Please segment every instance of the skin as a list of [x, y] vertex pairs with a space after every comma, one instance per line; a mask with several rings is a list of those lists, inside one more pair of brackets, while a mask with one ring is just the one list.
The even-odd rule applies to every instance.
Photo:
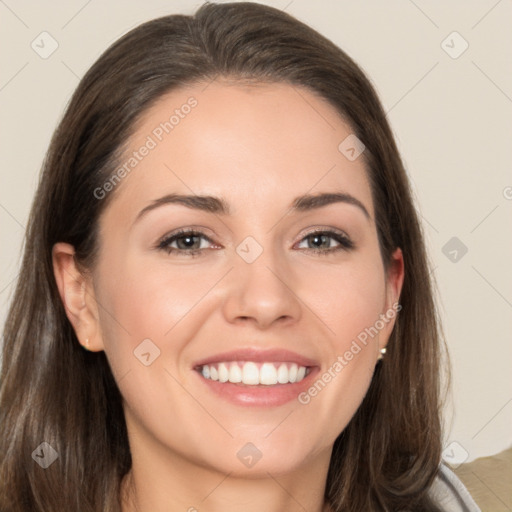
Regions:
[[[350, 162], [337, 147], [353, 131], [327, 102], [305, 89], [282, 84], [245, 85], [216, 80], [208, 85], [198, 84], [168, 93], [146, 112], [129, 143], [129, 153], [140, 147], [156, 127], [193, 95], [199, 103], [116, 188], [113, 199], [100, 218], [100, 252], [97, 264], [88, 275], [81, 275], [73, 261], [73, 246], [56, 243], [53, 253], [56, 280], [70, 320], [81, 343], [96, 351], [105, 350], [123, 398], [133, 466], [122, 487], [127, 494], [123, 511], [239, 511], [270, 511], [324, 511], [323, 495], [333, 442], [355, 413], [369, 387], [380, 349], [386, 346], [395, 321], [391, 319], [319, 394], [306, 405], [294, 400], [277, 407], [241, 407], [212, 394], [192, 367], [195, 360], [240, 347], [287, 348], [318, 361], [321, 375], [350, 347], [352, 341], [398, 301], [403, 280], [403, 259], [399, 248], [387, 273], [384, 269], [379, 248], [372, 199], [363, 157]], [[230, 205], [232, 216], [217, 215], [176, 204], [164, 205], [135, 220], [139, 212], [154, 200], [172, 192], [220, 196]], [[339, 202], [306, 212], [290, 212], [289, 205], [299, 194], [342, 191], [358, 199], [368, 211], [369, 218], [355, 205]], [[212, 240], [195, 239], [202, 255], [172, 254], [154, 247], [165, 234], [193, 226]], [[344, 231], [356, 247], [322, 254], [312, 252], [311, 232], [319, 228]], [[149, 366], [142, 365], [132, 352], [147, 337], [160, 349], [160, 356]], [[248, 235], [254, 238], [264, 251], [253, 263], [247, 263], [235, 250]], [[259, 449], [263, 457], [250, 469], [240, 462], [236, 453], [249, 441]], [[340, 245], [330, 237], [319, 250]]]

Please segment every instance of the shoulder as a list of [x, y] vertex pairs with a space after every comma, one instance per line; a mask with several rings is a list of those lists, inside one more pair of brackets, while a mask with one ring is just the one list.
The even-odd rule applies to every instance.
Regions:
[[445, 512], [482, 512], [474, 501], [467, 489], [458, 477], [443, 462], [439, 467], [438, 473], [429, 493], [432, 496]]

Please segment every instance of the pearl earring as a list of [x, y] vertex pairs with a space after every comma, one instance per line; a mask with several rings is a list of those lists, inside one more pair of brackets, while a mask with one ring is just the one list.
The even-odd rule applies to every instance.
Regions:
[[83, 347], [87, 350], [89, 351], [89, 339], [87, 338], [86, 337], [85, 344]]
[[381, 350], [380, 348], [380, 353], [378, 357], [378, 360], [384, 359], [383, 358], [386, 352], [386, 348], [382, 348]]

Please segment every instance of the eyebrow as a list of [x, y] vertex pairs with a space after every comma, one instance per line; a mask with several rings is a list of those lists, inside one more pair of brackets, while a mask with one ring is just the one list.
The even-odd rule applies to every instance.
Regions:
[[[164, 205], [173, 204], [179, 204], [191, 208], [215, 214], [229, 216], [231, 213], [229, 205], [224, 199], [213, 196], [194, 195], [168, 194], [151, 202], [151, 203], [140, 211], [135, 220], [136, 222], [149, 212]], [[291, 204], [290, 208], [297, 212], [303, 212], [312, 210], [336, 203], [345, 203], [355, 206], [364, 214], [367, 219], [371, 219], [370, 215], [363, 203], [353, 196], [347, 193], [341, 192], [330, 192], [332, 193], [306, 194], [295, 198]]]

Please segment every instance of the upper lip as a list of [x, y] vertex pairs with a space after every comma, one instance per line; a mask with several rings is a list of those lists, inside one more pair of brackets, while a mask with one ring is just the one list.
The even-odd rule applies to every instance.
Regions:
[[319, 365], [312, 359], [286, 349], [280, 349], [278, 348], [272, 349], [244, 348], [240, 348], [235, 350], [216, 354], [202, 359], [195, 362], [193, 366], [195, 368], [205, 365], [223, 362], [236, 361], [267, 362], [290, 362], [295, 363], [300, 366], [311, 367]]

